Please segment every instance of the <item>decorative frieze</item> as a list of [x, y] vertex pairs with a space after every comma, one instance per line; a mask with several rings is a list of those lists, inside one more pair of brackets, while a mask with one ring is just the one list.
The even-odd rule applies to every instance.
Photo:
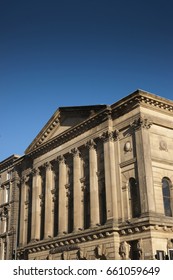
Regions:
[[48, 252], [51, 254], [62, 253], [62, 252], [67, 251], [79, 250], [81, 248], [77, 245], [63, 245], [63, 246], [52, 249]]

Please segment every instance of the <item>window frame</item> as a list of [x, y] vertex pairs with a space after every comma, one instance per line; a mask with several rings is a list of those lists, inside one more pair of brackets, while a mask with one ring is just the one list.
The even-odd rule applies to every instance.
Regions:
[[162, 191], [163, 205], [164, 215], [168, 217], [172, 217], [172, 213], [171, 200], [171, 188], [172, 184], [171, 180], [167, 177], [163, 177], [162, 180]]
[[140, 216], [141, 212], [141, 207], [140, 196], [139, 187], [137, 181], [134, 177], [130, 177], [129, 180], [129, 200], [130, 204], [131, 216], [132, 218], [136, 218]]

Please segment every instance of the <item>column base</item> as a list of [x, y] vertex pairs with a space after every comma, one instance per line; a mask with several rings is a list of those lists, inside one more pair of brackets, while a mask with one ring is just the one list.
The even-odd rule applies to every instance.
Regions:
[[35, 239], [30, 239], [32, 240], [28, 243], [35, 243], [41, 240], [39, 239], [33, 238]]
[[57, 235], [57, 237], [60, 237], [65, 235], [69, 233], [65, 231], [63, 232], [59, 232]]
[[46, 235], [45, 237], [44, 235], [44, 240], [50, 239], [54, 237], [50, 235]]
[[91, 226], [89, 227], [90, 229], [97, 228], [102, 225], [98, 223], [96, 224], [89, 225]]

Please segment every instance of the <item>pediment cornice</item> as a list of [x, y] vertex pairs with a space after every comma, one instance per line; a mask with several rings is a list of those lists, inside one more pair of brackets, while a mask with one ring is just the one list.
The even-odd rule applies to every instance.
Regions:
[[60, 115], [60, 111], [59, 110], [55, 112], [55, 113], [51, 118], [46, 124], [37, 136], [33, 141], [28, 147], [25, 152], [25, 154], [27, 154], [31, 152], [33, 150], [37, 149], [37, 147], [41, 145], [43, 142], [48, 136], [54, 128], [59, 126]]
[[173, 101], [169, 100], [153, 94], [146, 92], [142, 90], [138, 90], [124, 98], [117, 102], [112, 105], [111, 104], [112, 114], [114, 117], [118, 117], [126, 113], [135, 108], [140, 106], [144, 106], [154, 110], [159, 110], [163, 112], [172, 114], [173, 112]]
[[68, 129], [64, 132], [52, 138], [48, 141], [44, 143], [40, 141], [35, 141], [35, 145], [33, 146], [32, 144], [32, 149], [27, 149], [25, 153], [29, 156], [38, 155], [42, 154], [51, 150], [56, 147], [61, 145], [80, 135], [86, 131], [94, 127], [100, 123], [103, 122], [109, 118], [111, 113], [109, 106], [108, 106], [100, 112], [92, 116], [84, 121], [73, 127]]

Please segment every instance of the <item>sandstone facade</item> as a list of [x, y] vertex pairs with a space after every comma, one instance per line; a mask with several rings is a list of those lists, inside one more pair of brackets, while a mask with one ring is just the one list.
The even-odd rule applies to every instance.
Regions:
[[139, 259], [144, 260], [173, 258], [173, 161], [172, 157], [173, 149], [173, 101], [168, 100], [141, 90], [138, 90], [110, 106], [100, 105], [59, 108], [26, 150], [23, 157], [13, 156], [0, 163], [0, 259], [66, 259], [70, 260], [81, 259], [87, 260], [102, 259]]

